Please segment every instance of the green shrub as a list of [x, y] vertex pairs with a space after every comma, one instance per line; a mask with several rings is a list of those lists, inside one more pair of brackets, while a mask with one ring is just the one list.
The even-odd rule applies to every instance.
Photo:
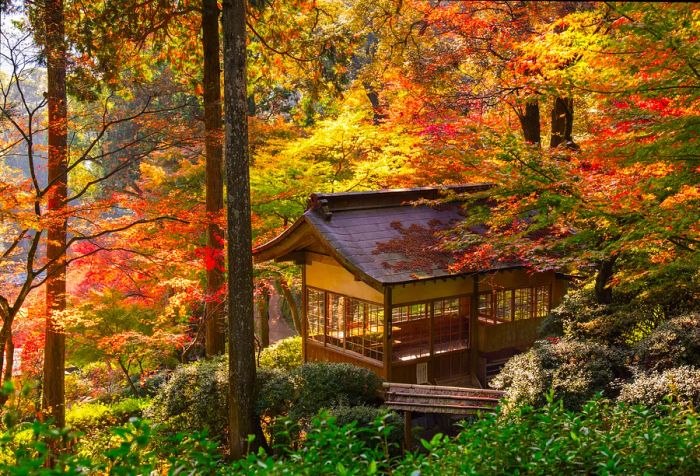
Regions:
[[[487, 415], [464, 427], [456, 439], [437, 434], [431, 441], [422, 441], [423, 449], [394, 458], [389, 451], [389, 436], [393, 430], [388, 414], [364, 427], [355, 422], [343, 425], [339, 419], [325, 414], [314, 418], [301, 445], [274, 458], [261, 451], [228, 465], [222, 462], [215, 443], [202, 433], [179, 434], [162, 438], [145, 422], [137, 420], [110, 430], [114, 438], [105, 444], [98, 455], [86, 457], [67, 450], [55, 455], [56, 463], [50, 467], [43, 467], [57, 441], [70, 442], [75, 436], [64, 430], [58, 430], [40, 422], [12, 425], [0, 433], [0, 448], [12, 448], [8, 460], [0, 459], [0, 474], [112, 474], [116, 475], [149, 474], [256, 475], [357, 475], [380, 474], [435, 476], [463, 474], [484, 475], [521, 474], [544, 475], [555, 474], [578, 475], [600, 474], [651, 475], [700, 475], [700, 418], [697, 413], [679, 405], [666, 405], [652, 410], [643, 406], [631, 406], [598, 399], [586, 403], [579, 412], [567, 411], [561, 403], [550, 401], [537, 410], [527, 406], [506, 414], [499, 413]], [[17, 438], [18, 432], [31, 431], [30, 438]]]
[[591, 282], [582, 288], [571, 291], [563, 300], [561, 305], [551, 311], [540, 327], [540, 336], [560, 336], [572, 340], [581, 340], [594, 341], [619, 347], [627, 347], [647, 336], [653, 328], [665, 319], [663, 308], [644, 296], [617, 296], [614, 303], [607, 305], [598, 304], [595, 299]]
[[691, 313], [671, 319], [654, 329], [649, 336], [641, 341], [634, 347], [634, 351], [641, 364], [645, 369], [659, 371], [684, 365], [690, 365], [700, 367], [700, 313]]
[[[388, 434], [394, 429], [383, 420], [376, 420], [366, 427], [361, 427], [355, 423], [342, 425], [325, 412], [312, 420], [303, 442], [298, 449], [288, 451], [279, 458], [274, 458], [261, 451], [222, 469], [222, 474], [233, 475], [347, 475], [356, 475], [385, 474], [389, 473], [393, 459], [389, 453]], [[383, 444], [367, 444], [374, 440], [386, 442]]]
[[369, 370], [349, 364], [323, 363], [306, 363], [292, 372], [291, 377], [296, 393], [289, 415], [294, 421], [315, 416], [321, 410], [343, 405], [350, 406], [379, 404], [378, 396], [382, 382], [381, 378]]
[[509, 407], [526, 404], [538, 406], [545, 403], [548, 390], [551, 388], [557, 398], [561, 398], [567, 408], [576, 409], [600, 391], [607, 396], [613, 397], [617, 395], [616, 384], [617, 380], [628, 376], [629, 372], [625, 364], [626, 354], [610, 347], [594, 342], [583, 342], [566, 339], [552, 342], [547, 340], [539, 341], [527, 352], [516, 356], [509, 360], [500, 373], [492, 380], [492, 385], [496, 388], [505, 390]]
[[550, 403], [541, 408], [523, 407], [505, 415], [496, 414], [483, 417], [467, 427], [454, 439], [439, 436], [423, 444], [425, 451], [409, 454], [393, 471], [393, 475], [447, 475], [466, 474], [487, 476], [508, 474], [557, 475], [623, 474], [628, 475], [700, 475], [700, 420], [697, 414], [676, 406], [667, 407], [661, 414], [643, 407], [633, 407], [597, 400], [585, 404], [579, 412], [567, 411], [560, 402]]
[[173, 370], [165, 370], [160, 370], [149, 373], [144, 377], [140, 383], [140, 390], [145, 396], [153, 397], [160, 389], [160, 388], [166, 384]]
[[225, 429], [228, 417], [227, 406], [228, 384], [228, 366], [226, 357], [200, 361], [190, 364], [182, 365], [175, 369], [167, 383], [163, 385], [153, 399], [152, 404], [145, 412], [145, 416], [179, 431], [191, 431], [208, 429], [212, 435], [220, 435]]
[[82, 367], [81, 371], [82, 377], [90, 382], [93, 390], [91, 396], [97, 398], [108, 398], [123, 393], [125, 389], [125, 383], [123, 373], [118, 369], [111, 366], [104, 362], [91, 362]]
[[344, 426], [354, 424], [358, 428], [370, 428], [374, 426], [375, 422], [379, 421], [391, 427], [391, 431], [386, 436], [386, 438], [378, 438], [376, 434], [368, 433], [364, 433], [360, 436], [366, 438], [365, 443], [370, 446], [375, 445], [382, 445], [387, 442], [393, 454], [402, 447], [403, 437], [403, 420], [397, 413], [389, 411], [385, 408], [380, 408], [363, 405], [359, 406], [342, 406], [334, 408], [329, 411], [329, 415], [334, 418], [338, 426]]
[[65, 398], [66, 402], [77, 402], [93, 396], [93, 388], [90, 381], [82, 376], [80, 372], [73, 372], [65, 375]]
[[[381, 379], [370, 371], [347, 364], [314, 363], [302, 365], [288, 374], [279, 370], [263, 368], [257, 369], [256, 396], [256, 411], [265, 425], [274, 425], [277, 418], [289, 416], [295, 424], [304, 423], [321, 410], [341, 405], [357, 405], [378, 403], [377, 393], [381, 385]], [[180, 366], [173, 373], [170, 379], [154, 397], [151, 407], [145, 412], [145, 416], [179, 431], [188, 431], [208, 429], [213, 436], [223, 434], [227, 424], [228, 365], [226, 359], [220, 358]]]
[[[205, 433], [179, 434], [160, 439], [147, 422], [132, 418], [126, 425], [105, 429], [112, 436], [101, 441], [102, 445], [91, 452], [81, 451], [82, 441], [74, 442], [80, 436], [69, 430], [58, 429], [37, 421], [13, 426], [0, 433], [0, 448], [13, 448], [9, 458], [0, 458], [0, 474], [25, 475], [69, 475], [92, 474], [128, 475], [151, 474], [214, 474], [221, 465], [221, 456], [214, 442], [210, 441]], [[31, 433], [29, 438], [18, 438], [18, 434]], [[53, 451], [57, 448], [64, 448], [58, 452]], [[53, 462], [50, 466], [46, 466], [47, 461]]]
[[620, 401], [632, 404], [656, 405], [666, 403], [668, 399], [690, 403], [696, 407], [700, 407], [700, 369], [687, 366], [649, 374], [640, 374], [633, 380], [623, 385], [618, 397]]
[[260, 368], [257, 371], [256, 394], [256, 411], [261, 418], [273, 418], [277, 416], [286, 415], [294, 401], [295, 397], [295, 390], [292, 382], [288, 375], [278, 370]]
[[260, 355], [260, 366], [264, 368], [275, 369], [288, 372], [302, 365], [302, 339], [298, 336], [294, 336], [279, 341], [269, 347], [263, 349]]
[[128, 398], [110, 404], [100, 403], [86, 403], [73, 405], [66, 413], [66, 423], [70, 426], [84, 432], [90, 432], [96, 430], [101, 430], [107, 426], [112, 426], [125, 423], [132, 417], [141, 417], [143, 410], [148, 406], [149, 401], [144, 399]]

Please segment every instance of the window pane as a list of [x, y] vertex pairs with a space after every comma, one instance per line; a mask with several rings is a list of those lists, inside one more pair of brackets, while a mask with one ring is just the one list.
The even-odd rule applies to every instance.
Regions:
[[429, 355], [430, 349], [430, 322], [427, 311], [428, 307], [425, 303], [406, 306], [401, 306], [397, 307], [392, 310], [392, 356], [393, 360], [410, 360]]
[[311, 288], [307, 288], [307, 326], [308, 338], [316, 341], [323, 342], [324, 338], [324, 333], [326, 298], [326, 293], [322, 291], [316, 290]]
[[536, 288], [536, 317], [544, 317], [548, 315], [550, 306], [549, 302], [550, 300], [550, 290], [549, 286], [543, 286]]
[[409, 315], [407, 306], [403, 306], [401, 307], [397, 307], [392, 310], [392, 321], [395, 323], [407, 321]]
[[493, 303], [494, 299], [494, 293], [489, 292], [487, 293], [483, 293], [479, 295], [479, 322], [486, 324], [494, 324], [499, 323], [495, 320]]
[[522, 320], [531, 318], [534, 314], [534, 296], [532, 288], [523, 288], [514, 290], [515, 303], [514, 314], [514, 320]]
[[346, 349], [379, 361], [383, 361], [383, 310], [382, 306], [367, 303], [349, 298], [345, 298], [348, 302], [347, 307], [349, 310], [347, 324]]
[[460, 303], [459, 298], [451, 299], [437, 300], [433, 302], [433, 321], [434, 329], [433, 334], [434, 338], [433, 345], [433, 349], [435, 354], [456, 350], [468, 348], [468, 343], [469, 335], [468, 331], [469, 317], [460, 313]]
[[328, 330], [326, 343], [343, 348], [345, 313], [346, 305], [345, 298], [332, 293], [328, 293], [329, 297]]
[[511, 300], [512, 296], [512, 290], [504, 290], [495, 292], [495, 320], [500, 323], [505, 322], [510, 322], [512, 319], [512, 304]]
[[427, 317], [427, 304], [415, 304], [410, 306], [409, 307], [409, 320], [420, 319]]

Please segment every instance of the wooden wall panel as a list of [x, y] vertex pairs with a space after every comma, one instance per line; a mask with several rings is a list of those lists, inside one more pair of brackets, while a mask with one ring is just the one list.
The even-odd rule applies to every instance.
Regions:
[[307, 253], [305, 268], [306, 285], [309, 286], [345, 295], [376, 303], [381, 305], [384, 300], [384, 294], [365, 283], [355, 279], [352, 273], [351, 273], [341, 266], [330, 257], [319, 255], [315, 253]]
[[529, 347], [537, 338], [537, 330], [544, 318], [536, 318], [495, 325], [479, 325], [478, 330], [478, 347], [480, 352], [492, 352], [509, 348], [522, 348]]

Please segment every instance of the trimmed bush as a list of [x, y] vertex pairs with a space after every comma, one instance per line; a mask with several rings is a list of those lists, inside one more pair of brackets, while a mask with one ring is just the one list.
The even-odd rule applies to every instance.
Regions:
[[[265, 424], [273, 425], [277, 417], [288, 417], [296, 424], [305, 424], [322, 409], [327, 409], [342, 405], [369, 405], [379, 403], [377, 394], [382, 380], [370, 371], [347, 364], [311, 363], [300, 366], [289, 374], [279, 370], [263, 368], [257, 369], [256, 396], [256, 410]], [[180, 366], [173, 372], [169, 381], [162, 387], [145, 413], [146, 417], [162, 423], [177, 431], [191, 431], [209, 429], [211, 435], [221, 435], [225, 430], [228, 419], [227, 403], [228, 383], [228, 365], [225, 357]]]
[[670, 400], [688, 402], [696, 407], [700, 407], [700, 369], [687, 366], [671, 369], [660, 373], [656, 372], [649, 374], [640, 374], [632, 381], [622, 386], [619, 397], [620, 401], [631, 404], [656, 405], [666, 403]]
[[257, 372], [256, 395], [256, 400], [255, 404], [258, 415], [262, 418], [272, 418], [282, 415], [286, 415], [294, 401], [295, 397], [295, 389], [291, 380], [288, 375], [278, 370], [259, 368]]
[[528, 352], [516, 356], [509, 360], [492, 382], [493, 387], [505, 390], [509, 407], [526, 404], [535, 406], [544, 404], [550, 388], [556, 397], [561, 399], [567, 408], [576, 409], [600, 391], [606, 396], [613, 397], [617, 395], [616, 380], [627, 377], [629, 372], [625, 364], [626, 354], [603, 344], [563, 339], [559, 341], [551, 342], [547, 340], [537, 342]]
[[167, 383], [162, 386], [154, 398], [151, 406], [145, 411], [145, 416], [156, 421], [163, 423], [179, 431], [193, 431], [207, 428], [213, 436], [223, 433], [227, 420], [228, 368], [226, 357], [220, 357], [215, 359], [200, 361], [190, 364], [182, 365], [175, 369]]
[[296, 392], [295, 398], [289, 415], [294, 421], [315, 416], [321, 410], [343, 405], [350, 406], [373, 404], [381, 403], [378, 395], [382, 382], [381, 378], [369, 370], [349, 364], [321, 363], [307, 363], [293, 371], [291, 376]]
[[648, 370], [660, 371], [684, 365], [689, 365], [700, 367], [700, 314], [692, 313], [677, 317], [662, 324], [652, 331], [650, 335], [635, 346], [634, 351], [641, 365]]
[[302, 339], [298, 336], [294, 336], [279, 341], [269, 347], [263, 349], [260, 355], [260, 366], [264, 368], [274, 369], [289, 372], [302, 365]]

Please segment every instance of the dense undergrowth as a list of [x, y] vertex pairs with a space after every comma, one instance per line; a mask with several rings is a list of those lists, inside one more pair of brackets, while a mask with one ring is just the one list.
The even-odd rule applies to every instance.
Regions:
[[[421, 475], [475, 474], [482, 475], [515, 474], [623, 474], [693, 475], [700, 473], [700, 419], [691, 406], [675, 403], [650, 408], [594, 399], [584, 404], [579, 412], [567, 411], [560, 401], [551, 400], [539, 408], [525, 406], [511, 412], [487, 415], [466, 425], [456, 438], [438, 435], [430, 441], [423, 440], [419, 449], [401, 454], [390, 439], [393, 428], [390, 414], [381, 416], [365, 427], [353, 422], [342, 425], [337, 418], [323, 412], [313, 420], [302, 443], [297, 448], [286, 448], [273, 457], [262, 450], [236, 462], [227, 463], [217, 449], [217, 443], [208, 438], [206, 433], [163, 434], [145, 420], [133, 419], [126, 424], [109, 429], [110, 438], [100, 450], [89, 454], [79, 451], [84, 441], [71, 432], [61, 432], [36, 422], [11, 426], [0, 436], [4, 449], [12, 447], [13, 455], [4, 454], [0, 467], [0, 474], [106, 474], [125, 475], [148, 474], [155, 470], [160, 474], [322, 475], [327, 474], [360, 475], [374, 474]], [[50, 469], [41, 466], [58, 441], [69, 447]], [[18, 439], [21, 432], [30, 434]]]

